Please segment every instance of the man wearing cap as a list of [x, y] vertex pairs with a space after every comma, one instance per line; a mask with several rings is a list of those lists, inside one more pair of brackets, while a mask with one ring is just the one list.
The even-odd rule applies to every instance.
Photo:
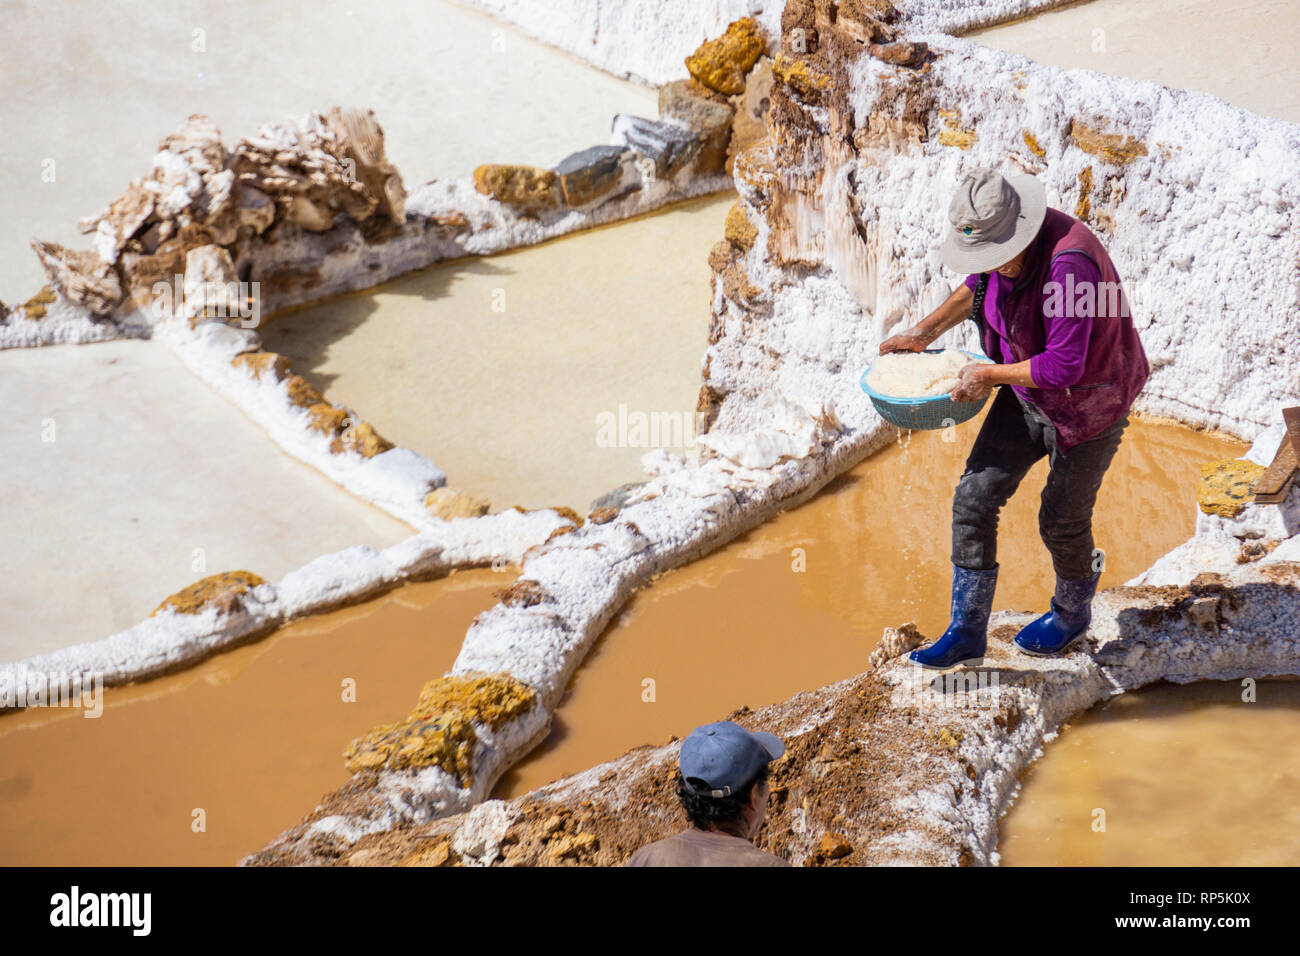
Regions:
[[790, 866], [787, 861], [758, 849], [752, 842], [765, 816], [769, 791], [767, 780], [769, 764], [783, 755], [785, 747], [779, 738], [767, 732], [749, 732], [735, 723], [724, 721], [696, 728], [682, 743], [679, 756], [678, 795], [692, 827], [679, 834], [642, 847], [629, 860], [626, 866], [726, 866], [759, 867]]
[[1023, 628], [1014, 641], [1023, 652], [1041, 656], [1061, 653], [1086, 632], [1100, 573], [1091, 530], [1092, 511], [1102, 479], [1119, 445], [1130, 407], [1148, 378], [1149, 367], [1116, 270], [1100, 241], [1081, 220], [1046, 205], [1043, 185], [1033, 176], [1004, 176], [983, 167], [966, 176], [947, 210], [951, 226], [942, 249], [944, 265], [968, 277], [939, 307], [913, 328], [884, 340], [879, 351], [922, 351], [944, 332], [970, 317], [980, 328], [984, 353], [997, 364], [967, 364], [951, 397], [958, 401], [977, 401], [1001, 384], [978, 434], [953, 498], [951, 625], [935, 643], [911, 653], [910, 660], [930, 669], [982, 663], [998, 568], [995, 542], [999, 512], [1034, 463], [1047, 456], [1050, 468], [1039, 511], [1040, 534], [1052, 557], [1057, 582], [1049, 611]]

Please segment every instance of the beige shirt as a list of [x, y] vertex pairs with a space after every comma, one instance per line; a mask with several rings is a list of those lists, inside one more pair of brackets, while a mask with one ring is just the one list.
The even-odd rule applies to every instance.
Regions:
[[702, 867], [709, 866], [732, 867], [789, 867], [788, 861], [759, 849], [749, 841], [721, 831], [707, 831], [692, 827], [684, 832], [648, 845], [635, 852], [625, 865], [631, 867]]

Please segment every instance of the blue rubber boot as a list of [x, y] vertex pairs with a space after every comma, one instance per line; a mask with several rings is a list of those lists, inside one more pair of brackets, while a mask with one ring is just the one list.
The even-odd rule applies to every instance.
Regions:
[[953, 565], [951, 623], [939, 640], [928, 646], [911, 652], [908, 659], [928, 669], [945, 669], [961, 664], [981, 666], [986, 648], [987, 628], [993, 600], [999, 567], [986, 570], [972, 570]]
[[1025, 653], [1037, 656], [1053, 656], [1063, 652], [1086, 632], [1091, 620], [1091, 605], [1097, 589], [1100, 573], [1088, 578], [1070, 581], [1058, 579], [1050, 611], [1024, 627], [1015, 638], [1015, 644]]

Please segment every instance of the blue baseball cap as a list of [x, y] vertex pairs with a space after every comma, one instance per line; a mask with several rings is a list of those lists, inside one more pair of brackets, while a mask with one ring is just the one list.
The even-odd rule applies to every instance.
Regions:
[[695, 728], [681, 744], [679, 759], [680, 773], [689, 781], [702, 781], [710, 790], [713, 797], [725, 797], [737, 792], [753, 781], [763, 767], [784, 755], [785, 746], [778, 736], [765, 732], [751, 732], [732, 722], [722, 721]]

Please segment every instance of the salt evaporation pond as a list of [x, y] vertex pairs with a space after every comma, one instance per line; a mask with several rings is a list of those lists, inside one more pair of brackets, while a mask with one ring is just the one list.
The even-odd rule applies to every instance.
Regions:
[[[259, 330], [267, 348], [289, 356], [293, 368], [335, 401], [352, 407], [390, 440], [424, 454], [447, 472], [448, 484], [490, 499], [495, 508], [567, 506], [585, 514], [592, 499], [623, 483], [644, 479], [640, 456], [662, 443], [682, 452], [690, 438], [700, 383], [700, 358], [707, 346], [710, 289], [709, 248], [723, 235], [725, 215], [736, 197], [730, 193], [676, 205], [661, 212], [498, 255], [440, 263], [361, 295], [349, 296], [273, 318]], [[638, 419], [674, 424], [658, 436], [618, 424]]]
[[1091, 0], [965, 35], [989, 48], [1022, 54], [1042, 64], [1070, 69], [1079, 68], [1211, 93], [1231, 104], [1264, 115], [1300, 122], [1300, 18], [1295, 0], [1148, 0], [1139, 4], [1126, 0]]
[[142, 622], [165, 597], [218, 570], [249, 568], [272, 582], [323, 554], [360, 544], [383, 549], [410, 536], [411, 529], [281, 451], [231, 403], [196, 379], [166, 347], [133, 340], [0, 351], [0, 404], [10, 411], [0, 422], [0, 483], [6, 488], [7, 526], [0, 558], [0, 661], [14, 661], [115, 633]]
[[1280, 679], [1256, 682], [1252, 700], [1242, 699], [1249, 689], [1239, 682], [1212, 682], [1182, 686], [1163, 684], [1125, 694], [1093, 709], [1066, 729], [1027, 772], [1019, 800], [1002, 822], [999, 847], [1003, 865], [1057, 866], [1294, 866], [1300, 863], [1300, 805], [1292, 798], [1300, 787], [1300, 756], [1293, 742], [1300, 736], [1300, 681]]
[[[385, 131], [387, 152], [411, 189], [435, 177], [466, 177], [482, 162], [554, 163], [571, 152], [606, 140], [615, 113], [657, 114], [657, 91], [600, 72], [489, 17], [440, 0], [399, 0], [381, 5], [322, 0], [304, 17], [287, 17], [265, 4], [236, 0], [202, 9], [125, 0], [115, 4], [17, 5], [0, 30], [0, 127], [8, 134], [0, 151], [0, 299], [11, 305], [26, 300], [48, 280], [27, 242], [33, 236], [84, 249], [90, 244], [76, 223], [116, 198], [131, 179], [147, 173], [159, 142], [194, 112], [211, 115], [229, 148], [265, 123], [341, 105], [372, 107]], [[291, 458], [225, 399], [185, 370], [160, 342], [133, 341], [9, 351], [0, 355], [7, 457], [1, 469], [15, 509], [10, 544], [0, 556], [0, 660], [9, 661], [110, 635], [141, 622], [164, 597], [215, 571], [246, 568], [274, 581], [318, 556], [360, 543], [381, 548], [408, 536], [410, 529]], [[722, 229], [711, 220], [709, 237], [677, 250], [697, 266], [681, 268], [693, 308], [670, 311], [650, 341], [667, 356], [653, 383], [625, 399], [693, 409], [707, 320], [707, 250]], [[445, 423], [513, 388], [517, 370], [502, 367], [503, 384], [420, 399], [419, 414]], [[544, 429], [516, 429], [530, 474], [559, 456]], [[465, 309], [467, 329], [448, 333], [447, 343], [480, 357], [485, 340], [457, 341], [487, 327]], [[478, 262], [450, 265], [427, 283], [499, 268]], [[528, 296], [507, 280], [514, 310], [505, 317], [524, 323]], [[413, 366], [408, 388], [439, 378], [439, 365]], [[387, 327], [382, 304], [366, 333]], [[445, 463], [441, 447], [424, 445], [435, 462]], [[604, 316], [591, 335], [613, 334]], [[618, 459], [634, 467], [640, 449]], [[525, 417], [545, 410], [525, 401]], [[456, 465], [462, 448], [446, 449]]]
[[[341, 754], [346, 743], [415, 701], [424, 682], [450, 668], [473, 617], [495, 603], [494, 593], [514, 579], [518, 569], [457, 571], [445, 579], [402, 587], [377, 600], [296, 622], [260, 642], [225, 652], [192, 669], [141, 684], [106, 690], [103, 716], [86, 719], [80, 711], [36, 709], [0, 716], [0, 861], [7, 865], [118, 866], [155, 865], [228, 865], [262, 846], [348, 777]], [[194, 832], [195, 810], [203, 811], [204, 831]], [[355, 682], [355, 701], [344, 700], [347, 680]]]
[[[617, 756], [639, 744], [659, 744], [741, 706], [760, 707], [862, 671], [884, 628], [915, 620], [924, 635], [936, 637], [948, 623], [951, 574], [949, 558], [952, 493], [984, 414], [953, 431], [910, 433], [834, 481], [808, 504], [780, 515], [711, 555], [661, 577], [634, 597], [597, 642], [557, 710], [552, 735], [502, 779], [495, 796], [512, 797]], [[1101, 587], [1123, 584], [1192, 534], [1200, 464], [1241, 453], [1245, 447], [1179, 426], [1137, 420], [1129, 427], [1101, 490], [1094, 526], [1095, 539], [1107, 556]], [[994, 610], [1045, 609], [1053, 583], [1050, 559], [1039, 539], [1036, 513], [1047, 464], [1040, 461], [1003, 512], [999, 537], [1000, 576]], [[654, 680], [654, 702], [643, 701], [644, 680]]]
[[[476, 580], [461, 575], [298, 625], [181, 675], [110, 693], [105, 723], [48, 712], [0, 716], [0, 857], [9, 862], [229, 862], [285, 827], [346, 776], [338, 753], [351, 735], [401, 715], [424, 681], [446, 669], [474, 612], [490, 604], [500, 576], [482, 576], [461, 607], [411, 610], [412, 641], [374, 620], [402, 596]], [[933, 435], [913, 435], [905, 449], [913, 480], [899, 503], [904, 445], [893, 446], [836, 481], [824, 494], [695, 564], [664, 576], [630, 602], [576, 676], [549, 741], [501, 783], [497, 795], [513, 794], [646, 742], [658, 742], [741, 704], [757, 706], [860, 670], [882, 627], [911, 619], [935, 635], [946, 617], [948, 499], [976, 426], [969, 425], [950, 446]], [[1004, 862], [1240, 862], [1254, 848], [1269, 855], [1249, 862], [1296, 862], [1292, 844], [1266, 836], [1294, 824], [1276, 798], [1296, 782], [1272, 742], [1289, 740], [1297, 728], [1294, 685], [1267, 681], [1256, 705], [1238, 704], [1239, 688], [1160, 688], [1122, 697], [1068, 728], [1028, 775], [1024, 794], [1002, 826]], [[270, 81], [251, 67], [294, 70], [294, 60], [208, 56], [195, 74], [191, 49], [178, 43], [171, 87], [179, 115], [206, 108], [230, 136], [244, 135], [265, 119], [356, 99], [357, 69], [383, 64], [385, 80], [361, 85], [389, 132], [389, 152], [412, 183], [432, 175], [462, 175], [479, 160], [549, 163], [578, 144], [554, 140], [553, 114], [516, 99], [518, 53], [498, 59], [503, 87], [458, 83], [485, 93], [447, 106], [393, 53], [336, 57], [340, 95], [319, 103], [321, 44], [316, 41], [295, 55], [311, 62], [311, 101], [290, 83]], [[1081, 66], [1203, 89], [1258, 112], [1299, 120], [1292, 51], [1299, 24], [1280, 3], [1215, 5], [1212, 17], [1192, 17], [1204, 0], [1170, 0], [1137, 6], [1101, 0], [974, 35], [978, 41], [1063, 66]], [[7, 34], [22, 56], [0, 57], [0, 76], [33, 94], [7, 100], [5, 128], [31, 128], [52, 110], [86, 134], [58, 160], [75, 171], [42, 195], [21, 176], [9, 176], [17, 213], [43, 217], [35, 233], [76, 243], [75, 220], [118, 192], [174, 121], [141, 100], [139, 124], [103, 112], [65, 86], [85, 78], [26, 68], [41, 51], [19, 28]], [[1172, 426], [1138, 423], [1130, 430], [1103, 489], [1096, 531], [1110, 558], [1102, 586], [1121, 583], [1191, 534], [1195, 478], [1201, 462], [1239, 454], [1243, 447]], [[998, 607], [1034, 608], [1045, 603], [1051, 574], [1034, 519], [1041, 465], [1003, 516], [1002, 554], [1024, 566], [1000, 586]], [[417, 413], [499, 400], [468, 384], [453, 405], [403, 397], [388, 431], [411, 428], [410, 445], [438, 438], [428, 453], [472, 492], [509, 499], [484, 467], [475, 488], [474, 462], [457, 458], [473, 436], [491, 434], [479, 421], [456, 435], [418, 435]], [[596, 143], [613, 111], [653, 113], [653, 93], [583, 69], [552, 50], [544, 52], [571, 67], [575, 85], [523, 75], [524, 82], [588, 106]], [[1237, 845], [1206, 837], [1193, 854], [1169, 859], [1172, 827], [1203, 833], [1226, 820], [1227, 805], [1157, 798], [1169, 781], [1204, 781], [1234, 770], [1250, 784], [1225, 792], [1256, 829], [1236, 829]], [[57, 55], [80, 63], [109, 89], [139, 64], [80, 55], [141, 18], [91, 16]], [[463, 151], [441, 169], [420, 165], [451, 129], [498, 131], [512, 151]], [[408, 30], [400, 50], [455, 71], [482, 59], [482, 47], [458, 42], [455, 29], [439, 34], [444, 56], [429, 56], [430, 37]], [[382, 32], [369, 13], [327, 3], [322, 18], [342, 48], [357, 49]], [[346, 335], [326, 347], [318, 374], [345, 390], [356, 377], [358, 410], [385, 425], [360, 386], [367, 373], [326, 365], [352, 348]], [[26, 296], [39, 276], [20, 228], [6, 238], [24, 247], [0, 276], [0, 298]], [[543, 446], [529, 468], [510, 473], [524, 497], [564, 456]], [[1108, 807], [1108, 842], [1080, 830], [1073, 807]], [[363, 338], [381, 331], [378, 310], [364, 303], [355, 356], [382, 354]], [[334, 706], [344, 672], [374, 690], [354, 704]], [[273, 30], [248, 4], [236, 3], [221, 16]], [[101, 150], [125, 128], [141, 138], [142, 149]], [[199, 805], [210, 811], [207, 834], [191, 833], [190, 812]], [[465, 110], [465, 117], [429, 122], [430, 104]], [[690, 399], [698, 386], [699, 343], [689, 350]], [[1104, 58], [1086, 46], [1099, 22], [1106, 26]], [[19, 171], [40, 165], [47, 148], [15, 158]], [[475, 35], [491, 44], [502, 31], [481, 19]], [[298, 694], [306, 681], [326, 697], [308, 706]], [[1213, 55], [1188, 55], [1194, 41], [1213, 45]], [[360, 669], [377, 647], [385, 651], [372, 672]], [[654, 703], [643, 700], [646, 677], [655, 680]], [[232, 690], [256, 672], [243, 701]], [[268, 105], [267, 90], [294, 94]], [[461, 339], [462, 357], [482, 343]], [[633, 339], [630, 350], [664, 344]], [[703, 249], [722, 234], [714, 222]]]
[[[1281, 754], [1269, 741], [1291, 739], [1300, 731], [1300, 698], [1288, 684], [1272, 707], [1237, 709], [1206, 705], [1207, 689], [1165, 687], [1117, 700], [1047, 747], [1045, 759], [1032, 767], [1025, 793], [1003, 821], [1001, 835], [1004, 863], [1083, 865], [1098, 864], [1166, 865], [1300, 863], [1300, 844], [1278, 834], [1299, 832], [1278, 795], [1293, 792], [1295, 770], [1274, 770]], [[1300, 20], [1294, 0], [1165, 0], [1136, 4], [1121, 0], [1094, 0], [968, 34], [973, 41], [1060, 68], [1080, 68], [1212, 93], [1237, 107], [1300, 123]], [[1081, 828], [1076, 808], [1100, 803], [1119, 810], [1106, 834], [1093, 833], [1089, 817]], [[1292, 785], [1268, 779], [1277, 773], [1290, 774]], [[1229, 776], [1238, 767], [1246, 779]], [[1189, 784], [1181, 792], [1171, 782]], [[1230, 815], [1234, 803], [1244, 812]]]

